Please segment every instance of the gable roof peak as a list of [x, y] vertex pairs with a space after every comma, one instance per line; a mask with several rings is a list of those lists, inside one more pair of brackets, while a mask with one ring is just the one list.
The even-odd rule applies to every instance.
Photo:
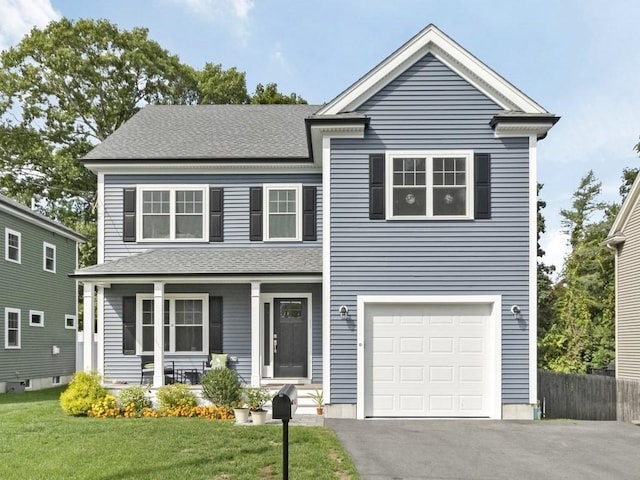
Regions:
[[335, 115], [341, 112], [355, 110], [367, 100], [399, 75], [405, 71], [421, 58], [430, 53], [473, 85], [507, 111], [512, 111], [535, 114], [549, 114], [546, 110], [505, 79], [475, 57], [437, 27], [432, 22], [371, 70], [318, 111], [316, 115]]

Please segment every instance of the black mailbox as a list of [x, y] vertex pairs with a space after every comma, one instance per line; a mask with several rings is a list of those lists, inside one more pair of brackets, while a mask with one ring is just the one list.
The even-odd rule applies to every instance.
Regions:
[[297, 390], [295, 386], [290, 384], [287, 384], [282, 387], [272, 400], [272, 418], [275, 419], [290, 420], [295, 412], [297, 407]]

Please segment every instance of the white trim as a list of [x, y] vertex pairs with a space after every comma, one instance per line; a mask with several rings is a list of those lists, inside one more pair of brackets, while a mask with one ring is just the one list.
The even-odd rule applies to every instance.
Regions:
[[365, 101], [425, 55], [431, 53], [505, 109], [533, 113], [548, 113], [543, 108], [459, 45], [433, 25], [429, 25], [341, 94], [318, 111], [316, 115], [333, 115], [347, 111], [354, 111]]
[[[65, 314], [64, 319], [64, 325], [65, 329], [73, 330], [77, 330], [77, 317], [78, 316], [74, 315]], [[72, 326], [68, 326], [68, 320], [71, 319], [72, 321]]]
[[365, 343], [365, 310], [369, 305], [394, 303], [405, 304], [477, 304], [492, 305], [491, 319], [494, 331], [493, 342], [493, 355], [494, 363], [490, 373], [493, 384], [491, 404], [489, 410], [489, 417], [500, 419], [502, 414], [502, 320], [502, 295], [357, 295], [357, 399], [356, 410], [358, 419], [365, 419], [365, 348], [369, 348]]
[[[45, 318], [44, 311], [29, 310], [29, 326], [42, 327], [44, 327]], [[39, 316], [40, 318], [40, 322], [35, 324], [32, 320], [34, 315]]]
[[[43, 270], [52, 273], [56, 273], [57, 263], [57, 257], [56, 246], [47, 242], [43, 242]], [[48, 270], [47, 265], [47, 249], [51, 249], [53, 252], [53, 268]]]
[[323, 267], [322, 280], [323, 284], [322, 291], [322, 304], [323, 366], [323, 390], [324, 400], [327, 404], [331, 403], [331, 294], [331, 221], [331, 164], [330, 160], [331, 150], [331, 138], [327, 136], [322, 137], [323, 199], [323, 210], [322, 243]]
[[532, 134], [529, 138], [529, 249], [529, 296], [528, 300], [529, 306], [529, 329], [528, 333], [529, 337], [529, 403], [533, 405], [537, 404], [537, 136]]
[[90, 282], [85, 282], [83, 286], [83, 370], [86, 372], [90, 372], [94, 370], [96, 366], [93, 364], [94, 342], [94, 334], [93, 336], [95, 322], [94, 313], [94, 283]]
[[108, 161], [86, 161], [82, 163], [91, 171], [98, 174], [148, 174], [151, 167], [155, 170], [163, 173], [176, 175], [188, 173], [193, 174], [214, 174], [229, 175], [240, 174], [244, 175], [251, 174], [275, 174], [280, 173], [295, 174], [320, 173], [321, 170], [317, 164], [310, 161], [297, 163], [284, 164], [275, 164], [266, 159], [264, 164], [254, 163], [217, 163], [213, 164], [189, 162], [175, 162], [167, 163], [159, 161], [152, 164], [135, 161], [119, 161], [109, 165]]
[[270, 375], [267, 378], [271, 380], [282, 380], [284, 379], [274, 377], [274, 367], [273, 348], [268, 352], [264, 352], [262, 348], [264, 344], [264, 303], [270, 303], [270, 330], [273, 335], [273, 329], [275, 316], [274, 305], [274, 299], [307, 299], [307, 376], [301, 378], [311, 381], [312, 377], [313, 367], [312, 360], [313, 338], [312, 325], [313, 327], [312, 315], [313, 297], [312, 293], [296, 293], [278, 292], [276, 293], [262, 293], [260, 296], [260, 347], [261, 352], [260, 359], [260, 367], [262, 372], [265, 368], [264, 361], [265, 356], [269, 354], [270, 366], [269, 371]]
[[105, 192], [104, 173], [100, 171], [97, 175], [97, 200], [96, 198], [97, 206], [97, 263], [100, 264], [104, 263], [105, 239], [104, 240], [105, 224], [105, 206], [104, 204]]
[[[287, 283], [317, 283], [321, 278], [321, 274], [313, 275], [286, 275], [228, 276], [224, 275], [188, 276], [181, 277], [168, 274], [160, 276], [159, 274], [156, 278], [164, 278], [172, 283], [189, 284], [214, 283], [244, 284], [256, 281], [262, 284]], [[76, 278], [81, 282], [93, 282], [101, 284], [107, 288], [112, 284], [148, 284], [152, 281], [149, 277], [123, 276], [114, 276], [89, 275]]]
[[255, 282], [251, 282], [251, 318], [250, 316], [251, 324], [251, 385], [254, 387], [260, 387], [261, 359], [261, 346], [260, 342], [261, 338], [260, 332], [261, 328], [260, 321], [261, 316], [260, 307], [260, 295], [261, 283], [253, 281]]
[[[21, 233], [17, 231], [7, 228], [5, 228], [5, 260], [13, 263], [20, 264], [21, 262], [22, 245], [21, 244]], [[9, 253], [9, 236], [11, 235], [17, 236], [18, 240], [18, 259], [16, 260], [10, 258]]]
[[542, 138], [553, 127], [554, 123], [550, 121], [545, 123], [546, 122], [511, 123], [507, 120], [503, 121], [498, 120], [494, 127], [494, 136], [498, 138], [521, 137], [534, 136]]
[[[21, 349], [21, 310], [17, 308], [5, 307], [5, 327], [4, 331], [5, 335], [5, 349]], [[18, 322], [17, 333], [17, 345], [9, 345], [9, 327], [8, 322], [10, 313], [17, 313], [18, 318]]]
[[[180, 243], [197, 243], [208, 242], [209, 222], [209, 185], [203, 185], [180, 184], [152, 185], [142, 184], [136, 186], [136, 240], [140, 243], [155, 243], [159, 242]], [[143, 222], [145, 214], [143, 212], [143, 193], [149, 191], [162, 191], [169, 192], [169, 214], [170, 229], [169, 238], [143, 238]], [[198, 191], [202, 193], [202, 237], [198, 238], [176, 238], [176, 191], [186, 191], [191, 192]]]
[[105, 370], [105, 362], [104, 353], [105, 349], [104, 326], [104, 291], [105, 287], [97, 284], [96, 289], [96, 351], [97, 363], [96, 368], [99, 374], [104, 376]]
[[626, 225], [634, 209], [640, 198], [640, 175], [638, 175], [634, 181], [631, 188], [624, 201], [613, 223], [606, 240], [604, 242], [611, 246], [624, 242], [624, 236], [619, 234], [624, 232]]
[[[263, 184], [263, 240], [266, 242], [294, 242], [302, 240], [302, 184]], [[295, 193], [295, 235], [293, 238], [289, 237], [271, 237], [269, 229], [269, 218], [270, 214], [269, 201], [269, 192], [273, 190], [281, 191], [284, 190], [293, 190]]]
[[[474, 219], [474, 154], [473, 150], [389, 150], [385, 152], [386, 218], [390, 220], [463, 220]], [[433, 195], [434, 191], [433, 178], [433, 161], [435, 157], [454, 158], [465, 157], [466, 199], [467, 214], [456, 216], [433, 215]], [[410, 216], [404, 215], [393, 215], [393, 195], [394, 191], [393, 178], [393, 159], [398, 158], [415, 158], [413, 157], [425, 158], [425, 168], [426, 183], [424, 187], [426, 195], [425, 215]]]
[[615, 358], [615, 366], [616, 378], [619, 378], [619, 356], [617, 348], [619, 344], [619, 297], [618, 293], [619, 289], [619, 279], [620, 281], [619, 272], [620, 250], [615, 247], [614, 258], [614, 306], [615, 312], [614, 327], [615, 347], [616, 345]]
[[[162, 298], [163, 302], [169, 300], [169, 351], [162, 351], [168, 355], [208, 355], [209, 351], [209, 293], [163, 293]], [[198, 300], [202, 301], [202, 334], [203, 338], [201, 351], [192, 351], [184, 352], [175, 350], [175, 333], [176, 329], [175, 314], [175, 300]], [[156, 285], [163, 285], [163, 282], [154, 282], [154, 293], [136, 293], [136, 355], [151, 355], [155, 351], [143, 351], [143, 337], [142, 328], [143, 312], [142, 308], [144, 299], [154, 301], [154, 319], [156, 314], [156, 308], [155, 301], [158, 293]], [[154, 330], [154, 346], [156, 342], [156, 328], [155, 321], [153, 325], [147, 323], [147, 327], [153, 326]], [[164, 317], [162, 317], [162, 328], [167, 326], [164, 322]], [[161, 309], [164, 310], [164, 302]], [[164, 337], [164, 329], [162, 333]]]

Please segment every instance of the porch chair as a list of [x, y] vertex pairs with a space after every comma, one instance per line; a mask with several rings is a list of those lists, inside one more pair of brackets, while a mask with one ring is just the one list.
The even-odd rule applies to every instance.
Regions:
[[228, 354], [215, 353], [211, 353], [210, 359], [203, 361], [203, 373], [209, 370], [219, 368], [228, 368]]
[[[149, 383], [149, 384], [153, 383], [154, 365], [154, 357], [151, 355], [144, 355], [140, 357], [141, 359], [141, 377], [140, 384]], [[165, 384], [175, 383], [175, 365], [174, 361], [165, 361], [164, 370]], [[145, 377], [149, 381], [145, 382]]]

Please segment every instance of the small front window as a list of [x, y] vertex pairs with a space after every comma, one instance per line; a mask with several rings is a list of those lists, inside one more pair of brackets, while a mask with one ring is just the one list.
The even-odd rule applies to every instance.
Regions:
[[143, 189], [141, 195], [142, 208], [141, 223], [142, 240], [150, 240], [191, 241], [204, 240], [204, 233], [206, 229], [206, 217], [204, 213], [204, 207], [206, 200], [206, 188], [190, 189], [167, 188], [159, 188]]
[[18, 232], [9, 229], [5, 229], [5, 259], [12, 262], [17, 263], [21, 263], [21, 234]]
[[44, 242], [43, 247], [43, 270], [54, 273], [56, 272], [56, 247], [53, 245]]
[[447, 219], [470, 218], [472, 210], [472, 152], [400, 152], [387, 152], [388, 177], [390, 187], [388, 191], [389, 199], [390, 218], [401, 219]]
[[74, 315], [65, 315], [65, 328], [67, 329], [71, 329], [75, 330], [76, 328], [76, 316]]
[[300, 240], [300, 211], [301, 185], [274, 185], [265, 187], [265, 199], [266, 211], [265, 219], [266, 223], [265, 228], [266, 236], [265, 240], [292, 241]]
[[36, 326], [43, 327], [44, 325], [44, 312], [40, 311], [33, 311], [33, 310], [29, 312], [29, 322], [30, 326]]

